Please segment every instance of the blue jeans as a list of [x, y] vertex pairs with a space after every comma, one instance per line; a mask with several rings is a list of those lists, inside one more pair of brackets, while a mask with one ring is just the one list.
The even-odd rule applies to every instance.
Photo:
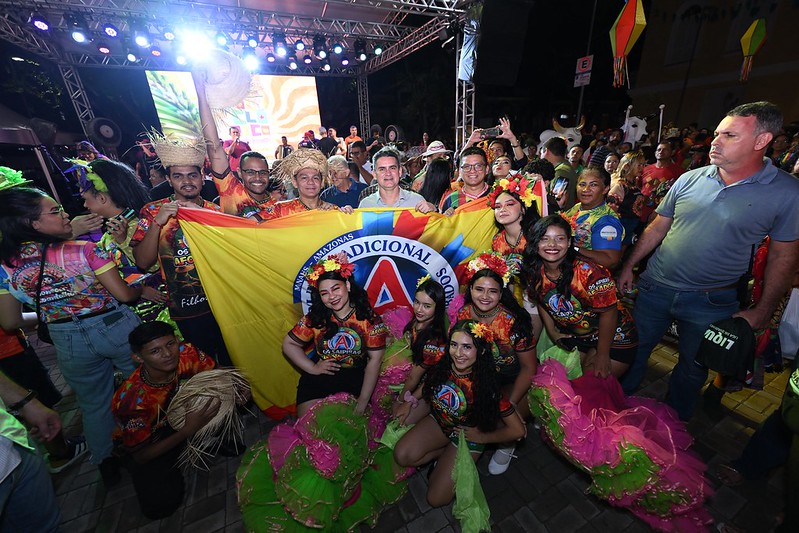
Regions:
[[665, 287], [641, 278], [638, 283], [638, 295], [633, 313], [639, 336], [639, 344], [635, 360], [621, 381], [625, 394], [632, 394], [640, 386], [647, 368], [647, 361], [653, 349], [662, 338], [672, 321], [676, 320], [679, 339], [679, 359], [672, 372], [667, 401], [677, 412], [681, 420], [688, 420], [692, 417], [699, 392], [708, 375], [708, 369], [695, 363], [695, 358], [705, 331], [711, 323], [729, 317], [739, 310], [736, 288], [706, 291], [682, 291]]
[[60, 520], [60, 511], [57, 504], [51, 478], [42, 458], [32, 451], [14, 443], [14, 449], [20, 454], [21, 462], [0, 484], [0, 533], [9, 533], [22, 531], [49, 532], [57, 531]]
[[90, 462], [97, 465], [112, 454], [112, 435], [116, 425], [111, 409], [111, 402], [114, 391], [114, 368], [120, 369], [124, 377], [128, 377], [136, 367], [128, 341], [128, 334], [141, 322], [131, 309], [123, 305], [117, 309], [101, 315], [48, 326], [56, 351], [58, 365], [65, 379], [77, 396], [78, 403], [83, 413], [84, 432], [91, 455]]

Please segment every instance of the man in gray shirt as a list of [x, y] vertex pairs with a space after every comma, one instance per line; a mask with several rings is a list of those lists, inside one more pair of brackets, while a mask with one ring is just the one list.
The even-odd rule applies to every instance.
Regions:
[[[621, 381], [626, 393], [633, 393], [642, 381], [649, 355], [673, 320], [677, 321], [679, 340], [679, 360], [672, 372], [667, 401], [685, 421], [693, 415], [698, 394], [707, 377], [708, 370], [694, 362], [706, 328], [712, 323], [733, 316], [744, 317], [755, 330], [764, 327], [790, 284], [799, 256], [799, 181], [773, 166], [764, 154], [773, 137], [782, 128], [782, 115], [778, 108], [769, 102], [756, 102], [739, 106], [731, 110], [716, 129], [710, 152], [711, 165], [684, 173], [675, 183], [656, 210], [657, 217], [645, 230], [619, 274], [618, 287], [625, 292], [632, 289], [634, 265], [654, 250], [645, 272], [640, 276], [634, 314], [640, 342], [635, 362]], [[753, 249], [766, 235], [771, 237], [762, 297], [752, 309], [740, 310], [737, 295], [738, 280], [747, 270]]]
[[364, 198], [359, 204], [358, 208], [372, 208], [379, 207], [402, 208], [408, 207], [413, 208], [422, 213], [436, 212], [436, 207], [424, 199], [420, 194], [400, 188], [400, 156], [397, 151], [389, 147], [385, 147], [378, 151], [373, 158], [374, 175], [378, 185], [378, 191]]

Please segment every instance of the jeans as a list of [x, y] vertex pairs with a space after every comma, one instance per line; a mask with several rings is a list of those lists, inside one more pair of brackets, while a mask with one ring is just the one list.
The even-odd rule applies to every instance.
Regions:
[[90, 463], [99, 464], [112, 453], [112, 434], [116, 425], [111, 409], [111, 402], [114, 391], [114, 367], [120, 370], [126, 379], [136, 367], [128, 341], [128, 335], [141, 322], [131, 309], [123, 305], [110, 312], [80, 320], [74, 319], [68, 322], [47, 325], [56, 350], [58, 365], [65, 379], [77, 396], [78, 403], [83, 413], [84, 434], [91, 454]]
[[43, 533], [57, 531], [60, 520], [60, 511], [56, 500], [51, 478], [42, 458], [32, 451], [14, 443], [14, 447], [20, 455], [21, 462], [0, 484], [0, 533], [9, 533], [26, 531]]
[[665, 287], [641, 278], [638, 283], [638, 295], [633, 313], [639, 336], [639, 344], [635, 360], [621, 381], [625, 394], [632, 394], [640, 385], [646, 371], [648, 359], [653, 349], [662, 338], [672, 321], [676, 320], [679, 339], [679, 359], [672, 372], [666, 402], [676, 410], [681, 420], [688, 420], [692, 417], [699, 392], [708, 375], [708, 369], [695, 363], [695, 358], [705, 331], [711, 323], [727, 318], [739, 310], [736, 289], [682, 291]]

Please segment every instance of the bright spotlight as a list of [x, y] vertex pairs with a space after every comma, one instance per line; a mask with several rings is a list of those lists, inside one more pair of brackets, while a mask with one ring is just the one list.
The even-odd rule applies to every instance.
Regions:
[[296, 70], [298, 67], [297, 61], [296, 57], [292, 56], [288, 58], [288, 66], [290, 70]]
[[165, 40], [172, 41], [174, 40], [176, 36], [174, 30], [170, 27], [165, 27], [163, 30], [162, 34]]
[[366, 44], [363, 39], [359, 39], [355, 41], [354, 46], [355, 54], [356, 58], [360, 61], [364, 61], [367, 59], [366, 48]]
[[331, 70], [331, 66], [329, 62], [326, 60], [322, 62], [322, 70], [326, 72], [328, 72]]
[[274, 55], [275, 54], [269, 53], [266, 56], [266, 61], [270, 63], [274, 63], [276, 60], [276, 59]]
[[344, 50], [344, 46], [339, 42], [337, 42], [333, 44], [332, 49], [333, 53], [338, 55], [342, 54]]
[[278, 57], [285, 57], [288, 53], [285, 34], [281, 33], [274, 33], [272, 40], [273, 46], [275, 53]]
[[177, 55], [175, 60], [178, 65], [185, 66], [187, 63], [188, 62], [185, 56], [181, 55]]
[[99, 42], [97, 46], [97, 50], [102, 54], [105, 55], [109, 55], [111, 52], [111, 50], [107, 43], [103, 42]]
[[162, 52], [160, 48], [156, 46], [153, 46], [150, 50], [151, 55], [155, 57], [160, 57], [162, 54]]
[[381, 55], [383, 52], [383, 46], [380, 44], [376, 44], [374, 47], [374, 54], [377, 56]]
[[298, 51], [304, 51], [306, 47], [305, 43], [302, 40], [298, 39], [295, 43], [295, 50]]
[[246, 50], [243, 55], [243, 61], [245, 66], [248, 70], [253, 71], [258, 70], [260, 65], [258, 59], [253, 50]]
[[313, 43], [314, 55], [320, 59], [325, 59], [327, 56], [326, 42], [325, 38], [321, 35], [316, 35], [313, 39]]
[[348, 58], [346, 56], [342, 56], [341, 61], [341, 65], [344, 66], [348, 66], [350, 62]]
[[303, 61], [306, 65], [310, 65], [312, 62], [312, 58], [310, 54], [306, 54], [303, 59]]
[[190, 31], [185, 31], [180, 33], [181, 47], [181, 51], [190, 58], [200, 58], [206, 55], [213, 47], [213, 43], [208, 36], [204, 32]]
[[34, 14], [30, 19], [30, 23], [36, 28], [41, 31], [45, 32], [50, 29], [50, 25], [48, 21], [42, 16], [38, 14]]
[[145, 32], [141, 30], [135, 30], [134, 33], [134, 41], [136, 45], [142, 48], [146, 48], [150, 46], [150, 40], [149, 35]]
[[248, 46], [252, 48], [256, 48], [258, 46], [259, 42], [257, 35], [252, 35], [248, 36], [247, 41]]
[[126, 55], [126, 59], [130, 62], [136, 62], [138, 61], [138, 57], [134, 51], [129, 49]]
[[114, 38], [118, 37], [120, 33], [118, 27], [111, 23], [105, 23], [102, 28], [104, 33], [107, 37]]
[[218, 46], [223, 47], [227, 45], [228, 41], [227, 36], [220, 32], [216, 35], [215, 39]]

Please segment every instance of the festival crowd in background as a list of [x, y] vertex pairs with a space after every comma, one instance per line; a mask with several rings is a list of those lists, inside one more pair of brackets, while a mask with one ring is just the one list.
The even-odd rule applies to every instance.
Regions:
[[[282, 353], [299, 373], [295, 417], [273, 430], [285, 438], [249, 444], [238, 477], [240, 505], [248, 528], [289, 518], [311, 527], [349, 526], [373, 517], [402, 494], [402, 482], [417, 469], [428, 469], [428, 502], [435, 508], [463, 498], [458, 486], [484, 451], [490, 453], [489, 474], [503, 475], [531, 427], [540, 428], [563, 454], [594, 477], [608, 474], [577, 442], [601, 442], [599, 425], [579, 424], [609, 410], [618, 416], [603, 429], [630, 436], [635, 425], [688, 436], [685, 426], [699, 408], [720, 417], [724, 392], [763, 386], [763, 374], [794, 362], [796, 348], [780, 347], [779, 327], [799, 328], [796, 319], [782, 320], [793, 287], [799, 287], [799, 127], [784, 124], [779, 108], [765, 101], [732, 108], [714, 129], [667, 126], [640, 139], [625, 139], [623, 130], [589, 128], [577, 145], [555, 136], [539, 143], [533, 135], [517, 134], [506, 117], [490, 130], [476, 129], [461, 147], [424, 137], [420, 143], [388, 143], [378, 127], [362, 138], [354, 125], [343, 138], [330, 126], [307, 132], [295, 145], [284, 136], [272, 155], [252, 151], [236, 126], [221, 140], [205, 95], [204, 76], [194, 74], [204, 138], [174, 140], [154, 132], [142, 138], [129, 165], [107, 158], [85, 141], [69, 169], [88, 214], [71, 213], [13, 169], [0, 167], [0, 492], [0, 530], [56, 531], [60, 516], [49, 477], [88, 456], [108, 488], [119, 482], [122, 466], [130, 470], [143, 515], [153, 519], [167, 517], [181, 505], [185, 489], [179, 458], [190, 440], [224, 410], [238, 409], [217, 399], [202, 399], [177, 428], [164, 415], [178, 390], [192, 377], [215, 368], [234, 367], [176, 215], [182, 209], [203, 209], [254, 219], [259, 224], [306, 211], [405, 207], [430, 216], [459, 216], [471, 205], [493, 210], [497, 232], [490, 247], [470, 260], [459, 297], [448, 309], [443, 287], [428, 275], [417, 281], [412, 308], [401, 318], [380, 316], [353, 276], [355, 266], [345, 254], [327, 256], [307, 269], [310, 309], [284, 336]], [[799, 529], [799, 440], [799, 374], [793, 375], [780, 410], [757, 432], [741, 458], [716, 472], [723, 483], [736, 484], [789, 461], [789, 490], [780, 532]], [[686, 531], [707, 528], [705, 467], [684, 446], [674, 448], [675, 467], [647, 488], [683, 498], [664, 516], [639, 507], [632, 511], [658, 530], [671, 520]], [[59, 367], [83, 411], [83, 435], [64, 435], [53, 407], [61, 398], [23, 332], [33, 330], [55, 347]], [[675, 323], [679, 354], [664, 403], [631, 397], [641, 387], [650, 353]], [[744, 358], [724, 366], [710, 356], [714, 328]], [[215, 453], [241, 455], [245, 445], [236, 437], [216, 446]], [[45, 444], [46, 462], [36, 451], [19, 419]], [[620, 461], [618, 450], [603, 449], [612, 467]], [[342, 444], [334, 461], [322, 443]], [[637, 443], [648, 453], [657, 446], [653, 437]], [[584, 398], [576, 414], [568, 393]], [[360, 504], [352, 504], [354, 482], [359, 484]], [[765, 465], [758, 445], [772, 449]], [[710, 369], [718, 374], [702, 392]], [[748, 352], [738, 341], [752, 337]]]

